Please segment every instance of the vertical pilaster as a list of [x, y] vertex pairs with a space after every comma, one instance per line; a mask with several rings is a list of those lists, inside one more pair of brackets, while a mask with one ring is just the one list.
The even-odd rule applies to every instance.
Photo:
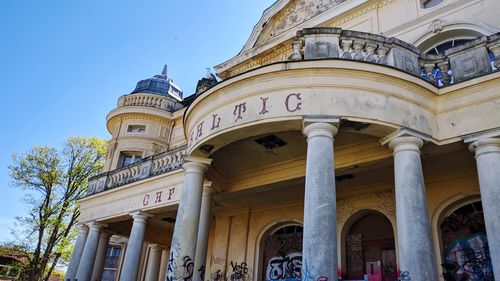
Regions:
[[204, 158], [187, 157], [183, 166], [185, 172], [183, 189], [178, 209], [177, 215], [170, 252], [169, 263], [167, 269], [167, 275], [166, 280], [192, 279], [195, 271], [194, 266], [199, 222], [204, 174], [212, 160]]
[[477, 165], [483, 211], [491, 259], [492, 261], [494, 275], [496, 279], [500, 279], [500, 238], [498, 237], [500, 234], [500, 138], [487, 138], [476, 141], [470, 145], [470, 150], [474, 152]]
[[80, 263], [84, 248], [87, 238], [89, 230], [88, 226], [84, 224], [79, 224], [76, 226], [78, 230], [78, 235], [75, 243], [70, 262], [68, 266], [64, 280], [69, 281], [73, 281], [76, 277], [77, 270]]
[[336, 193], [334, 169], [334, 152], [333, 148], [334, 136], [337, 132], [337, 128], [333, 123], [320, 120], [307, 124], [307, 119], [303, 131], [307, 138], [307, 156], [305, 186], [304, 213], [303, 254], [302, 276], [303, 280], [311, 280], [332, 281], [337, 280], [337, 259], [336, 216]]
[[396, 213], [398, 236], [399, 267], [402, 276], [413, 281], [422, 281], [437, 280], [437, 269], [435, 260], [429, 215], [427, 205], [427, 200], [420, 156], [420, 149], [424, 142], [419, 138], [411, 136], [399, 136], [390, 141], [389, 146], [393, 151], [394, 159], [395, 185], [396, 207]]
[[93, 270], [92, 274], [91, 281], [99, 281], [103, 278], [102, 277], [106, 255], [107, 250], [109, 242], [111, 235], [112, 234], [106, 231], [102, 231], [100, 237], [97, 252]]
[[94, 265], [97, 251], [100, 237], [102, 228], [108, 226], [100, 223], [93, 222], [93, 223], [88, 224], [89, 232], [82, 255], [80, 263], [77, 271], [76, 278], [79, 281], [90, 281], [93, 270]]
[[159, 272], [159, 276], [158, 280], [161, 281], [165, 281], [168, 263], [169, 255], [169, 250], [167, 249], [163, 249], [161, 255], [161, 259]]
[[210, 186], [204, 186], [203, 189], [201, 206], [199, 227], [197, 239], [197, 243], [195, 259], [195, 271], [193, 281], [203, 281], [205, 277], [206, 263], [207, 252], [208, 244], [208, 235], [210, 226], [211, 218], [211, 212], [212, 198], [214, 191]]
[[156, 244], [154, 244], [150, 246], [150, 251], [146, 269], [145, 281], [158, 281], [160, 265], [162, 252], [162, 248]]
[[146, 225], [147, 219], [151, 216], [148, 214], [140, 211], [130, 214], [133, 218], [133, 224], [130, 237], [129, 238], [125, 254], [125, 256], [120, 277], [120, 281], [135, 281], [137, 277], [144, 239], [146, 229]]

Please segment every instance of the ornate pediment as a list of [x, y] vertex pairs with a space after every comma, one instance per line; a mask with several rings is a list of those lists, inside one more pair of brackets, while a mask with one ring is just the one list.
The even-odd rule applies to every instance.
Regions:
[[242, 51], [261, 45], [276, 36], [320, 14], [347, 0], [279, 0], [268, 9], [264, 13], [261, 19], [254, 29], [250, 38]]

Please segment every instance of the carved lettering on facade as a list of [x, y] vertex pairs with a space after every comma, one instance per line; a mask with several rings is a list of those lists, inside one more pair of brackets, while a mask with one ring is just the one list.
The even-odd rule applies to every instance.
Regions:
[[193, 145], [194, 139], [194, 132], [195, 131], [191, 132], [188, 144], [188, 147], [191, 147], [192, 143]]
[[[285, 106], [287, 111], [289, 112], [293, 112], [303, 109], [301, 108], [302, 104], [302, 101], [301, 103], [302, 98], [300, 93], [292, 93], [287, 96], [285, 100]], [[291, 103], [291, 99], [293, 96], [298, 102]], [[291, 105], [293, 104], [294, 106]]]
[[[206, 119], [195, 125], [190, 134], [188, 145], [188, 149], [191, 149], [199, 140], [207, 137], [206, 135], [217, 129], [226, 128], [231, 125], [222, 122], [224, 118], [231, 117], [224, 115], [224, 111], [220, 112], [210, 112]], [[250, 117], [246, 114], [248, 109], [254, 109], [258, 110], [258, 116], [268, 115], [274, 113], [276, 107], [273, 107], [269, 96], [260, 96], [257, 102], [260, 104], [254, 106], [254, 108], [247, 108], [247, 104], [249, 101], [242, 102], [235, 105], [232, 111], [234, 118], [234, 122], [243, 122], [254, 121], [252, 120], [246, 120]], [[284, 107], [287, 112], [296, 114], [302, 111], [303, 107], [303, 98], [302, 93], [289, 93], [281, 96], [281, 101], [284, 102]], [[204, 131], [204, 124], [207, 123], [210, 129]], [[249, 105], [254, 105], [253, 100]]]
[[203, 126], [204, 122], [202, 121], [197, 127], [196, 136], [196, 140], [198, 140], [203, 134]]
[[157, 203], [161, 203], [162, 201], [162, 193], [163, 193], [161, 190], [160, 192], [156, 192], [156, 198], [154, 203], [157, 204]]
[[215, 130], [213, 129], [219, 128], [221, 119], [222, 118], [218, 117], [218, 114], [212, 114], [212, 126], [210, 130]]
[[243, 119], [242, 114], [246, 112], [246, 101], [245, 103], [241, 103], [235, 106], [235, 108], [233, 114], [235, 116], [237, 116], [235, 120], [236, 123], [239, 119]]
[[171, 200], [173, 195], [174, 195], [175, 191], [175, 186], [174, 188], [170, 188], [169, 191], [168, 199], [166, 200]]
[[149, 193], [147, 193], [143, 196], [142, 205], [144, 207], [167, 203], [171, 201], [175, 200], [175, 187], [172, 187], [165, 190], [158, 191]]
[[145, 194], [144, 198], [143, 199], [143, 206], [147, 206], [149, 203], [149, 198], [150, 198], [149, 194]]
[[269, 113], [269, 112], [266, 107], [267, 105], [267, 100], [270, 98], [266, 97], [260, 97], [260, 98], [262, 102], [262, 108], [260, 112], [259, 111], [259, 115], [263, 115], [267, 113]]

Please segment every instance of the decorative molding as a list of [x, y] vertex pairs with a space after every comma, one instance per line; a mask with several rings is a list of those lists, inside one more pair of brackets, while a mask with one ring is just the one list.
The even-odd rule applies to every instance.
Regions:
[[[146, 113], [126, 113], [126, 115], [125, 116], [121, 116], [121, 120], [125, 121], [126, 120], [139, 119], [141, 120], [154, 121], [162, 123], [168, 125], [172, 120], [160, 117], [152, 116]], [[113, 116], [112, 120], [114, 118]]]
[[396, 219], [395, 200], [395, 196], [394, 191], [386, 191], [388, 192], [373, 193], [369, 193], [350, 197], [343, 199], [337, 201], [337, 225], [342, 226], [356, 213], [363, 210], [374, 210], [379, 212], [383, 214], [388, 217], [391, 222], [394, 222]]

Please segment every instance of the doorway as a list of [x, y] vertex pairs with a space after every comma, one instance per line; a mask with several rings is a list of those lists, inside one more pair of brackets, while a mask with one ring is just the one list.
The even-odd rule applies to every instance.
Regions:
[[369, 281], [397, 281], [397, 266], [395, 246], [393, 227], [390, 221], [383, 214], [373, 211], [371, 211], [356, 219], [352, 224], [346, 236], [346, 260], [347, 264], [346, 277], [347, 280], [365, 280], [365, 274]]

